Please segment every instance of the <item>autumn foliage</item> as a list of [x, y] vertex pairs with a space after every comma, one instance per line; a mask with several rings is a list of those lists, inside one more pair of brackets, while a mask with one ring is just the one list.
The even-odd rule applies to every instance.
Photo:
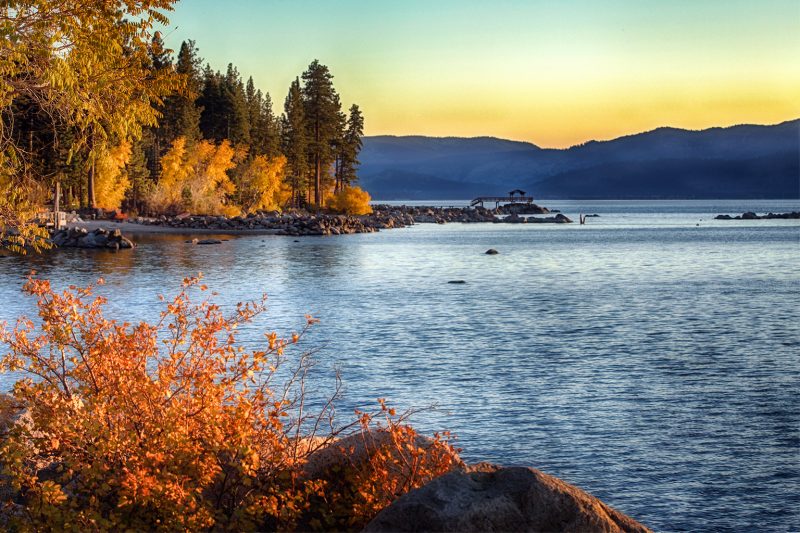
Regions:
[[[265, 310], [265, 300], [238, 305], [230, 316], [208, 298], [193, 303], [192, 298], [206, 290], [197, 278], [186, 279], [178, 295], [166, 301], [158, 323], [121, 324], [103, 317], [104, 298], [93, 295], [93, 289], [72, 287], [57, 293], [48, 282], [30, 277], [23, 290], [38, 299], [39, 324], [21, 318], [13, 330], [1, 330], [7, 351], [0, 360], [0, 370], [19, 372], [23, 377], [13, 387], [14, 400], [26, 409], [0, 440], [1, 482], [11, 489], [0, 513], [0, 525], [22, 530], [236, 530], [355, 529], [363, 527], [379, 510], [401, 494], [452, 468], [458, 460], [446, 434], [425, 440], [381, 400], [377, 413], [360, 413], [352, 423], [338, 426], [332, 415], [338, 388], [313, 412], [306, 401], [305, 378], [312, 361], [307, 353], [291, 356], [314, 319], [309, 317], [303, 330], [283, 339], [273, 332], [265, 334], [263, 349], [246, 349], [237, 342], [237, 330]], [[323, 469], [310, 470], [322, 453], [340, 458]]]
[[281, 155], [271, 158], [259, 155], [243, 163], [237, 169], [237, 180], [239, 185], [238, 202], [244, 212], [255, 212], [259, 210], [278, 210], [291, 200], [291, 190], [285, 186], [284, 181], [286, 170], [286, 157]]
[[173, 143], [170, 149], [162, 159], [162, 175], [150, 199], [152, 210], [163, 212], [176, 212], [187, 211], [198, 214], [213, 214], [238, 215], [238, 209], [228, 204], [228, 198], [235, 190], [235, 186], [226, 172], [235, 166], [234, 160], [235, 150], [226, 140], [217, 145], [209, 141], [190, 143], [183, 137], [179, 137]]
[[345, 186], [334, 195], [329, 202], [329, 207], [334, 210], [349, 215], [364, 215], [372, 213], [372, 209], [369, 203], [371, 199], [369, 193], [356, 186]]
[[126, 173], [125, 168], [131, 157], [131, 143], [126, 141], [110, 147], [104, 146], [99, 149], [95, 164], [95, 185], [96, 203], [98, 207], [109, 210], [118, 210], [130, 185], [130, 180]]

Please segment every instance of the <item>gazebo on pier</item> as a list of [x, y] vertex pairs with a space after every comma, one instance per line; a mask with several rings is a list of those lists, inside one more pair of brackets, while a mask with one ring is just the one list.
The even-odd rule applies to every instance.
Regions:
[[534, 197], [526, 195], [526, 192], [520, 189], [516, 189], [509, 192], [507, 197], [478, 197], [472, 200], [470, 205], [473, 207], [477, 205], [484, 207], [484, 202], [495, 202], [495, 210], [502, 203], [525, 203], [529, 204], [533, 203]]

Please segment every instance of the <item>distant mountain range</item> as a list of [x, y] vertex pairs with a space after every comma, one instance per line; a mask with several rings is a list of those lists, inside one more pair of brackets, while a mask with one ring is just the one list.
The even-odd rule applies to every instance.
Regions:
[[533, 144], [488, 137], [473, 138], [406, 136], [365, 136], [359, 173], [361, 184], [377, 200], [465, 199], [483, 195], [500, 195], [519, 187], [535, 197], [583, 199], [624, 198], [699, 198], [800, 198], [800, 123], [799, 119], [769, 126], [747, 125], [692, 131], [667, 127], [606, 141], [592, 141], [566, 149], [543, 149]]

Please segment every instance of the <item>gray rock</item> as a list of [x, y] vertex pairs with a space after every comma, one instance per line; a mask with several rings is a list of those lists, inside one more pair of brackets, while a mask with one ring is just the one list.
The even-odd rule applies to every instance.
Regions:
[[500, 253], [495, 249], [491, 248], [493, 249], [489, 249], [484, 253], [487, 255], [496, 255]]
[[222, 242], [221, 240], [217, 239], [201, 239], [203, 240], [198, 240], [196, 244], [203, 245], [208, 245], [221, 244]]
[[[377, 450], [387, 446], [392, 455], [398, 455], [391, 434], [385, 430], [379, 429], [373, 429], [346, 436], [319, 449], [310, 454], [304, 466], [304, 477], [311, 479], [323, 478], [336, 472], [338, 468], [362, 464], [368, 461]], [[435, 444], [433, 439], [422, 435], [417, 435], [412, 445], [421, 453], [425, 451]], [[457, 455], [451, 455], [455, 468], [465, 468], [464, 464]], [[406, 467], [412, 468], [411, 464]]]
[[94, 248], [98, 247], [94, 233], [88, 233], [80, 238], [78, 242], [79, 242], [79, 247], [84, 248]]
[[481, 464], [462, 471], [455, 471], [436, 478], [424, 486], [402, 496], [379, 513], [366, 527], [364, 531], [379, 532], [387, 531], [398, 532], [441, 531], [468, 532], [521, 531], [542, 532], [649, 532], [648, 528], [585, 492], [560, 480], [532, 468], [518, 467], [503, 468], [495, 465]]

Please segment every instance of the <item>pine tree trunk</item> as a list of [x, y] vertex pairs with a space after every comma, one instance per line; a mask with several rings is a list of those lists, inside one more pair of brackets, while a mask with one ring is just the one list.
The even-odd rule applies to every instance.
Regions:
[[87, 183], [87, 197], [88, 207], [92, 209], [96, 207], [94, 182], [95, 178], [95, 161], [94, 156], [92, 156]]
[[321, 199], [321, 161], [319, 155], [315, 155], [315, 203], [317, 208], [321, 207], [322, 202]]

